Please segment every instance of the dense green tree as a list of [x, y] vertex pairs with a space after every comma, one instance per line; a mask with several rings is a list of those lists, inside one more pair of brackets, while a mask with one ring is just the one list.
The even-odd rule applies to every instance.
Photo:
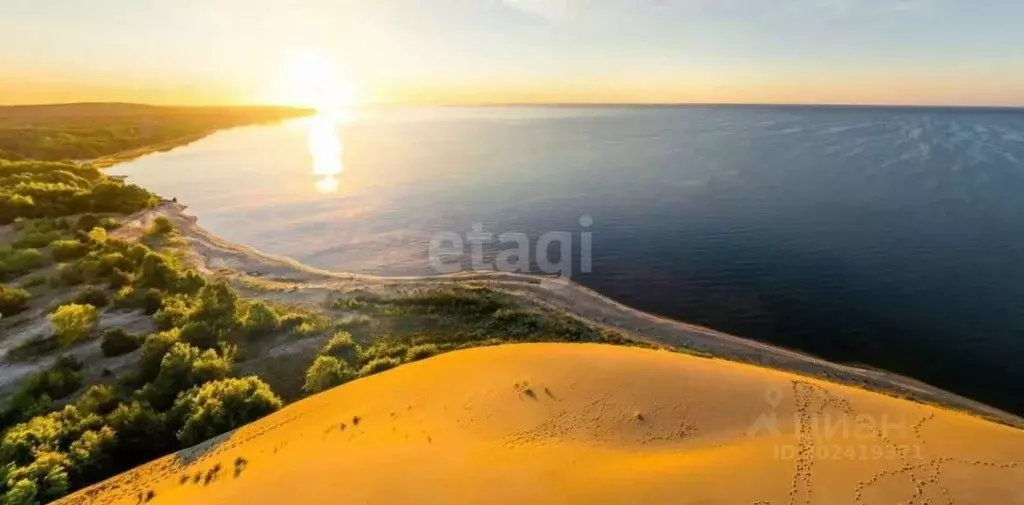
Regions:
[[223, 282], [215, 282], [206, 285], [199, 290], [196, 307], [191, 316], [191, 320], [206, 322], [219, 329], [227, 329], [236, 327], [240, 325], [238, 313], [239, 299], [238, 294], [231, 288]]
[[117, 445], [113, 450], [113, 459], [117, 468], [127, 468], [172, 450], [177, 442], [173, 430], [169, 429], [165, 416], [155, 410], [145, 402], [134, 401], [130, 403], [121, 404], [106, 417], [106, 422], [116, 433]]
[[230, 374], [233, 355], [222, 356], [212, 349], [202, 350], [183, 342], [178, 342], [171, 347], [162, 360], [159, 372], [151, 384], [147, 384], [140, 392], [140, 397], [146, 399], [150, 404], [159, 409], [169, 408], [181, 392], [209, 381], [225, 378]]
[[76, 402], [75, 407], [79, 413], [105, 415], [112, 411], [118, 405], [119, 401], [118, 395], [112, 386], [105, 384], [94, 384], [88, 388]]
[[255, 377], [245, 377], [210, 382], [181, 395], [176, 402], [173, 409], [183, 422], [177, 437], [184, 446], [191, 446], [260, 418], [279, 409], [282, 405], [281, 399], [275, 395], [267, 384]]
[[276, 311], [265, 303], [261, 301], [255, 301], [247, 304], [243, 321], [243, 325], [247, 332], [251, 334], [261, 334], [271, 332], [276, 330], [281, 326], [280, 318]]
[[36, 505], [39, 503], [37, 498], [38, 494], [38, 486], [32, 479], [22, 479], [13, 483], [8, 491], [4, 494], [0, 504], [5, 505]]
[[342, 360], [351, 365], [358, 363], [359, 356], [361, 348], [353, 339], [349, 332], [342, 331], [335, 334], [320, 350], [320, 354], [332, 356]]
[[138, 364], [138, 379], [142, 382], [149, 382], [156, 378], [160, 371], [162, 361], [167, 353], [175, 343], [179, 342], [180, 338], [180, 330], [176, 329], [169, 330], [149, 335], [144, 341], [140, 353], [140, 358]]
[[326, 356], [322, 355], [317, 357], [307, 370], [303, 387], [303, 392], [308, 395], [318, 393], [344, 383], [354, 378], [355, 374], [349, 364], [332, 356]]

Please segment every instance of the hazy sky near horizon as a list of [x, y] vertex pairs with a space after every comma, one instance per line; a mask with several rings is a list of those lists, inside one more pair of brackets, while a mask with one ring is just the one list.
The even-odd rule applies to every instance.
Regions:
[[318, 50], [354, 86], [362, 102], [709, 102], [1024, 105], [1024, 2], [1017, 0], [181, 0], [1, 0], [0, 11], [0, 102], [130, 101], [179, 104], [276, 102], [275, 92], [291, 54]]

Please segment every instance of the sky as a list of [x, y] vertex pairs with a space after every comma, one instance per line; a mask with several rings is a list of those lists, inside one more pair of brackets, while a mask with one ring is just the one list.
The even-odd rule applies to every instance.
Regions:
[[286, 103], [300, 101], [293, 68], [297, 54], [319, 54], [329, 65], [333, 81], [362, 103], [787, 103], [1024, 105], [1024, 2], [1018, 0], [249, 0], [0, 0], [0, 104], [82, 101], [120, 101], [171, 104]]

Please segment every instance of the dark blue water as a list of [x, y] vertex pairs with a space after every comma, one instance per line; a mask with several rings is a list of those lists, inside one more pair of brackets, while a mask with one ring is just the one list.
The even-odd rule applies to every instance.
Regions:
[[[520, 231], [536, 240], [542, 233], [560, 229], [574, 236], [573, 279], [633, 307], [841, 361], [867, 364], [895, 371], [1024, 414], [1024, 261], [1024, 110], [689, 106], [685, 107], [573, 107], [394, 109], [367, 111], [337, 130], [343, 148], [336, 192], [317, 192], [303, 124], [226, 131], [187, 147], [117, 167], [143, 185], [186, 202], [204, 226], [224, 237], [325, 268], [391, 275], [429, 274], [428, 243], [437, 232], [466, 232], [474, 222], [491, 232]], [[580, 216], [592, 216], [592, 273], [579, 273]], [[502, 246], [490, 243], [488, 259]]]

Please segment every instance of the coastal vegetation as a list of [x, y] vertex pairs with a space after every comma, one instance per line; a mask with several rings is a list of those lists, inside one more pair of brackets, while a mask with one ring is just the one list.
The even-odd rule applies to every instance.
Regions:
[[[99, 168], [111, 160], [131, 157], [186, 142], [226, 127], [298, 116], [308, 111], [265, 108], [165, 108], [119, 104], [86, 104], [0, 108], [0, 282], [0, 316], [4, 322], [33, 308], [41, 309], [52, 333], [20, 343], [8, 353], [7, 360], [69, 352], [55, 358], [52, 365], [21, 380], [0, 409], [0, 503], [43, 503], [151, 458], [226, 431], [281, 407], [281, 402], [257, 377], [233, 378], [234, 339], [278, 326], [278, 315], [268, 306], [240, 301], [235, 291], [222, 283], [210, 283], [179, 260], [140, 241], [116, 239], [106, 233], [119, 227], [119, 217], [156, 206], [160, 198], [142, 188], [105, 175]], [[119, 356], [141, 349], [134, 371], [83, 390], [85, 366], [70, 351], [99, 336], [104, 356]], [[103, 313], [112, 302], [119, 309], [163, 314], [164, 330], [143, 338], [116, 327], [98, 333]], [[153, 232], [164, 235], [174, 232], [168, 222], [156, 221]]]
[[[166, 140], [204, 134], [216, 128], [252, 121], [257, 116], [194, 110], [163, 110], [160, 121], [151, 119], [149, 109], [111, 106], [122, 115], [104, 120], [95, 106], [70, 106], [81, 113], [63, 117], [58, 109], [33, 109], [43, 114], [30, 121], [18, 107], [0, 119], [0, 158], [0, 195], [0, 333], [36, 323], [49, 330], [13, 344], [3, 359], [24, 362], [48, 360], [50, 364], [22, 379], [0, 409], [0, 503], [41, 504], [168, 452], [193, 445], [280, 409], [285, 402], [450, 350], [509, 342], [554, 341], [626, 341], [623, 337], [594, 328], [570, 316], [521, 307], [513, 298], [485, 287], [425, 287], [388, 294], [361, 290], [334, 293], [325, 305], [316, 309], [242, 296], [230, 278], [200, 273], [189, 261], [175, 224], [167, 217], [144, 212], [160, 204], [160, 198], [145, 189], [105, 175], [96, 164], [81, 159], [138, 154]], [[320, 339], [321, 343], [300, 367], [283, 368], [279, 373], [253, 373], [250, 369], [270, 344], [284, 340]], [[102, 360], [116, 358], [126, 365], [114, 371], [81, 359], [79, 350], [98, 346]], [[142, 230], [120, 228], [130, 215], [151, 215]], [[297, 113], [274, 110], [259, 119], [270, 120]], [[142, 332], [129, 331], [120, 321], [141, 321]], [[294, 391], [272, 387], [294, 380], [302, 385]]]
[[66, 160], [96, 160], [92, 165], [105, 166], [149, 152], [171, 148], [202, 137], [221, 129], [264, 122], [273, 122], [311, 114], [309, 110], [279, 107], [166, 107], [119, 103], [84, 103], [78, 104], [12, 106], [0, 107], [0, 159], [57, 161]]

